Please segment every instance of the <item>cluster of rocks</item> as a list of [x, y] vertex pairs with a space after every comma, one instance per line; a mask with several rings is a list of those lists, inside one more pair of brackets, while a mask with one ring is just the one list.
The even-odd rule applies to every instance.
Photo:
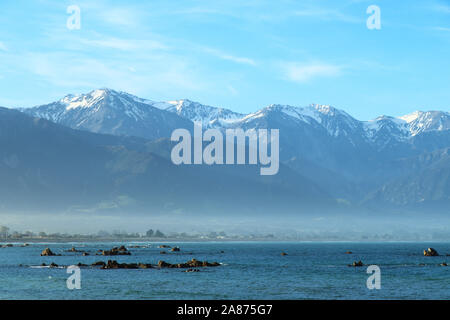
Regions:
[[[48, 267], [52, 268], [56, 268], [59, 267], [56, 263], [52, 262], [49, 266], [48, 264]], [[42, 263], [41, 266], [46, 267], [47, 265], [44, 263]]]
[[158, 267], [161, 268], [187, 268], [206, 267], [213, 267], [220, 266], [220, 263], [216, 262], [208, 263], [210, 262], [205, 261], [201, 261], [194, 259], [191, 260], [185, 263], [175, 264], [168, 263], [164, 261], [159, 261], [158, 263]]
[[[109, 256], [126, 255], [131, 255], [131, 253], [126, 247], [122, 245], [122, 246], [113, 248], [109, 250], [98, 250], [97, 255]], [[56, 254], [52, 252], [50, 248], [47, 248], [42, 251], [41, 256], [58, 256], [61, 254]], [[75, 249], [77, 248], [73, 247], [65, 252], [82, 253], [83, 256], [89, 256], [90, 254], [86, 251]], [[160, 245], [159, 248], [170, 248], [170, 252], [179, 252], [182, 250], [178, 247], [171, 247], [167, 245]], [[135, 248], [144, 248], [147, 246], [141, 246], [136, 245], [131, 247]], [[11, 248], [12, 244], [8, 244], [1, 247], [5, 247], [7, 246]], [[166, 254], [166, 251], [161, 251], [160, 254]]]
[[439, 256], [438, 252], [434, 249], [432, 248], [428, 248], [428, 249], [423, 251], [425, 257], [426, 256]]
[[109, 256], [124, 255], [131, 255], [131, 254], [127, 249], [126, 247], [122, 245], [123, 246], [117, 247], [115, 247], [110, 250], [99, 250], [99, 254], [98, 252], [97, 255]]
[[350, 265], [348, 266], [355, 267], [361, 267], [365, 265], [363, 263], [360, 259], [359, 261], [355, 261]]
[[[201, 270], [195, 268], [204, 267], [213, 267], [220, 266], [220, 263], [216, 262], [211, 263], [206, 261], [201, 261], [193, 259], [185, 263], [175, 264], [171, 264], [164, 261], [159, 261], [156, 266], [149, 264], [138, 262], [140, 263], [120, 263], [115, 260], [109, 260], [106, 262], [102, 261], [98, 261], [90, 265], [93, 267], [99, 267], [102, 269], [148, 269], [157, 267], [160, 268], [178, 268], [189, 269], [185, 272], [197, 272]], [[86, 264], [78, 263], [77, 266], [82, 267], [89, 267]], [[48, 266], [53, 267], [58, 267], [58, 264], [52, 263]], [[41, 266], [47, 266], [44, 262]]]
[[82, 250], [78, 250], [74, 247], [70, 248], [72, 249], [67, 250], [67, 252], [72, 252], [77, 253], [86, 252]]
[[[2, 244], [4, 245], [0, 245], [0, 248], [7, 248], [14, 247], [14, 245], [12, 244]], [[24, 243], [24, 244], [18, 246], [21, 247], [28, 247], [29, 245], [28, 243]]]
[[[177, 246], [173, 247], [166, 245], [161, 245], [157, 247], [160, 248], [170, 248], [170, 252], [179, 252], [181, 251], [180, 247]], [[160, 251], [160, 254], [167, 254], [168, 252], [166, 251]]]
[[92, 265], [101, 266], [101, 269], [145, 269], [152, 268], [152, 264], [138, 263], [118, 263], [117, 261], [113, 260], [108, 260], [107, 263], [103, 262], [98, 262]]
[[41, 252], [41, 256], [60, 256], [60, 254], [56, 254], [53, 252], [52, 252], [50, 248], [46, 248]]

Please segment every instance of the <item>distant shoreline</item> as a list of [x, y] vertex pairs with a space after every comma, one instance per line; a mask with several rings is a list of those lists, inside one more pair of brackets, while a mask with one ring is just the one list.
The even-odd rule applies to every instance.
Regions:
[[286, 243], [450, 243], [450, 240], [325, 240], [304, 240], [282, 239], [204, 239], [191, 239], [169, 238], [154, 238], [150, 239], [136, 238], [109, 238], [95, 239], [87, 238], [65, 239], [39, 238], [33, 238], [31, 239], [7, 239], [10, 241], [0, 240], [0, 246], [11, 244], [19, 245], [41, 243], [70, 243], [85, 242], [96, 243], [113, 242], [118, 243], [122, 242], [145, 243], [150, 243], [154, 244], [163, 243], [187, 243], [191, 242], [200, 243], [214, 242], [215, 243], [226, 242], [233, 243], [244, 242], [249, 243], [254, 242], [277, 243], [285, 242]]

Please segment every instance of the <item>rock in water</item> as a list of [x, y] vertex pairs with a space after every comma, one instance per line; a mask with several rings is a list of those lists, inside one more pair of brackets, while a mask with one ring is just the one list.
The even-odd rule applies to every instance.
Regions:
[[101, 268], [106, 269], [118, 269], [119, 267], [119, 263], [118, 265], [117, 261], [113, 260], [108, 260], [108, 262]]
[[131, 253], [123, 246], [118, 247], [115, 247], [110, 250], [100, 250], [101, 254], [102, 255], [107, 256], [124, 255], [131, 255]]
[[158, 261], [158, 267], [163, 268], [171, 267], [171, 264], [167, 263], [164, 261], [160, 261], [162, 260]]
[[49, 249], [51, 248], [47, 248], [43, 250], [41, 254], [41, 256], [55, 256], [55, 254]]
[[212, 263], [205, 261], [201, 261], [194, 259], [191, 260], [185, 263], [174, 264], [168, 263], [164, 261], [159, 261], [158, 263], [158, 267], [161, 268], [186, 268], [205, 267], [213, 267], [220, 266], [220, 263], [216, 262], [212, 262]]
[[103, 267], [107, 264], [106, 263], [102, 261], [100, 261], [93, 263], [92, 266], [99, 266]]
[[431, 248], [426, 249], [428, 250], [424, 250], [424, 256], [439, 256], [438, 252], [435, 249]]

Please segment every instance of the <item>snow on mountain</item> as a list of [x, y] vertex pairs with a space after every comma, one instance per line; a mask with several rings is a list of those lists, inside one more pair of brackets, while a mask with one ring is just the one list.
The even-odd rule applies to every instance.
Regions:
[[396, 139], [398, 141], [403, 141], [425, 132], [450, 130], [450, 114], [445, 112], [437, 111], [430, 111], [426, 112], [418, 111], [413, 112], [413, 113], [396, 118], [387, 116], [381, 116], [373, 120], [364, 122], [364, 128], [368, 136], [372, 141], [376, 140], [382, 136]]
[[392, 141], [404, 141], [410, 137], [409, 129], [407, 123], [400, 119], [388, 116], [381, 116], [375, 119], [363, 122], [363, 127], [367, 138], [372, 142], [376, 143], [379, 147], [387, 144]]
[[429, 111], [427, 112], [417, 111], [410, 114], [398, 118], [404, 121], [408, 124], [409, 130], [412, 136], [414, 136], [423, 132], [432, 131], [437, 131], [450, 130], [450, 113], [439, 111]]
[[306, 124], [316, 127], [322, 127], [331, 137], [349, 139], [353, 145], [359, 138], [380, 146], [385, 145], [391, 141], [404, 141], [423, 132], [450, 130], [450, 114], [446, 112], [435, 111], [423, 112], [419, 111], [397, 118], [386, 116], [382, 116], [370, 121], [359, 121], [343, 111], [328, 105], [311, 104], [305, 107], [298, 107], [286, 105], [273, 104], [252, 113], [246, 114], [238, 113], [227, 109], [213, 107], [186, 99], [161, 102], [140, 98], [125, 92], [119, 92], [109, 89], [98, 89], [86, 94], [76, 95], [68, 95], [60, 100], [50, 104], [21, 110], [26, 113], [74, 128], [96, 132], [129, 135], [136, 135], [148, 138], [157, 138], [170, 135], [170, 130], [179, 127], [190, 127], [192, 122], [199, 121], [203, 123], [204, 128], [226, 128], [243, 126], [247, 127], [257, 122], [262, 125], [262, 119], [268, 126], [268, 119], [277, 115], [296, 122], [300, 125]]
[[237, 122], [245, 116], [244, 114], [237, 113], [227, 109], [213, 107], [205, 105], [185, 99], [181, 100], [169, 101], [165, 104], [171, 105], [164, 110], [166, 110], [175, 113], [194, 122], [201, 121], [204, 128], [218, 128], [227, 127], [231, 124]]
[[155, 139], [163, 137], [169, 137], [175, 128], [192, 128], [192, 123], [188, 120], [175, 114], [161, 109], [161, 105], [150, 100], [142, 99], [124, 92], [119, 92], [109, 89], [97, 89], [86, 94], [76, 95], [69, 95], [58, 101], [45, 105], [20, 110], [33, 116], [46, 119], [75, 129], [79, 129], [93, 132], [120, 135], [137, 136], [151, 139]]
[[306, 107], [297, 107], [286, 105], [281, 105], [273, 104], [256, 112], [247, 115], [239, 121], [242, 123], [248, 123], [258, 118], [266, 117], [270, 114], [277, 113], [290, 117], [296, 120], [310, 125], [321, 126], [332, 136], [336, 137], [342, 135], [349, 135], [360, 128], [360, 123], [355, 119], [343, 111], [327, 105], [323, 105], [313, 104]]

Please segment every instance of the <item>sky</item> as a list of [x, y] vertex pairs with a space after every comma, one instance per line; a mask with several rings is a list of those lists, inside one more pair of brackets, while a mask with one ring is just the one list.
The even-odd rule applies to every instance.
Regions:
[[[0, 8], [0, 105], [7, 107], [28, 107], [52, 102], [70, 93], [78, 94], [105, 87], [134, 94], [140, 97], [158, 101], [187, 99], [244, 113], [253, 112], [270, 104], [284, 104], [304, 106], [314, 103], [330, 105], [346, 111], [357, 119], [366, 120], [382, 115], [400, 116], [418, 110], [450, 110], [450, 0], [369, 0], [306, 0], [302, 1], [282, 0], [275, 1], [257, 0], [183, 0], [116, 1], [110, 0], [87, 1], [43, 0], [1, 0]], [[373, 4], [380, 9], [381, 29], [369, 29], [366, 22], [372, 14], [366, 11]], [[80, 9], [80, 28], [68, 28], [67, 22], [74, 14], [67, 8], [74, 5]]]

